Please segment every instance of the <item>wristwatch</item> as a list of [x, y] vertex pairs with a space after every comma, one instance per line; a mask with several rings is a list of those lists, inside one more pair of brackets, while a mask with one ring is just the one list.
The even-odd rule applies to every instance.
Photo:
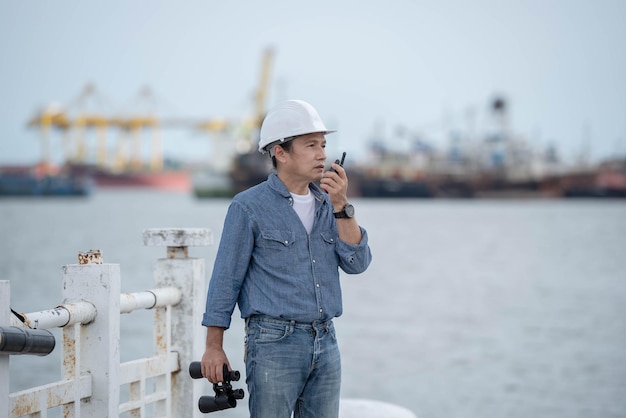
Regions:
[[333, 214], [335, 218], [350, 218], [354, 217], [354, 212], [355, 214], [354, 206], [349, 203], [344, 206], [342, 210], [338, 212], [334, 212]]

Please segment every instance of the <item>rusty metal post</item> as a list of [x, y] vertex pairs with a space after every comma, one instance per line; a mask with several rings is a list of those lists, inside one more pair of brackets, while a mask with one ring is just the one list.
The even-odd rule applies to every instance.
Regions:
[[[204, 351], [205, 331], [201, 324], [206, 290], [205, 259], [188, 257], [188, 246], [207, 246], [213, 243], [211, 230], [200, 228], [163, 229], [149, 229], [144, 231], [143, 238], [145, 246], [167, 246], [167, 258], [159, 259], [153, 267], [156, 287], [178, 287], [182, 293], [182, 301], [171, 308], [171, 331], [170, 338], [171, 350], [178, 351], [181, 371], [174, 375], [171, 383], [172, 393], [171, 417], [191, 417], [198, 418], [203, 416], [197, 407], [197, 402], [201, 395], [204, 383], [201, 379], [195, 380], [190, 378], [187, 372], [190, 362], [199, 360]], [[163, 342], [157, 340], [157, 346], [162, 346]]]
[[88, 300], [97, 310], [97, 318], [85, 327], [79, 324], [63, 327], [63, 358], [62, 375], [63, 379], [79, 381], [82, 374], [90, 372], [92, 377], [92, 395], [88, 402], [81, 402], [78, 396], [72, 411], [67, 407], [64, 411], [64, 416], [117, 417], [120, 398], [119, 378], [120, 364], [120, 299], [121, 281], [119, 264], [101, 264], [95, 263], [66, 265], [62, 267], [64, 304], [76, 303]]
[[[9, 355], [0, 355], [0, 418], [8, 418], [10, 410], [10, 402], [6, 401], [9, 399]], [[10, 321], [10, 282], [5, 280], [0, 280], [0, 326], [8, 326]]]

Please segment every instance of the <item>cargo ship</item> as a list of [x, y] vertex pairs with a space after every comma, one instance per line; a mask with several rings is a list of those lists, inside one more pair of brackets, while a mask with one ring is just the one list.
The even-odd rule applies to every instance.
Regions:
[[17, 166], [6, 166], [0, 167], [0, 196], [29, 196], [52, 197], [84, 197], [92, 194], [94, 187], [94, 183], [92, 178], [88, 176], [78, 176], [72, 175], [64, 171], [57, 169], [48, 168], [38, 165], [33, 167]]
[[192, 181], [190, 171], [182, 168], [166, 168], [159, 170], [152, 170], [148, 168], [134, 169], [127, 169], [116, 171], [111, 169], [101, 168], [93, 165], [75, 164], [68, 164], [69, 170], [73, 176], [81, 177], [84, 176], [91, 177], [98, 188], [148, 188], [172, 192], [189, 193], [192, 189]]

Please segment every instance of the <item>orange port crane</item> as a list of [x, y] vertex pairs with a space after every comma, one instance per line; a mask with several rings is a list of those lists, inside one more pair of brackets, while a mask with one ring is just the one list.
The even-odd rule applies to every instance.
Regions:
[[[141, 150], [141, 136], [144, 129], [151, 129], [151, 149], [149, 167], [153, 172], [163, 169], [163, 156], [160, 131], [163, 128], [187, 128], [212, 133], [231, 133], [236, 129], [242, 133], [239, 142], [230, 143], [240, 152], [247, 152], [254, 147], [255, 138], [266, 111], [266, 105], [273, 55], [273, 48], [268, 48], [263, 52], [259, 84], [254, 94], [253, 115], [242, 119], [213, 118], [202, 120], [193, 120], [186, 118], [174, 118], [166, 119], [157, 117], [155, 111], [157, 100], [152, 90], [146, 86], [140, 90], [135, 100], [134, 109], [122, 112], [114, 112], [111, 103], [96, 88], [94, 84], [87, 84], [76, 98], [63, 108], [59, 105], [52, 105], [39, 112], [28, 121], [27, 126], [40, 128], [42, 139], [42, 161], [48, 165], [51, 161], [50, 131], [54, 128], [62, 132], [64, 140], [64, 162], [75, 164], [89, 164], [90, 156], [87, 137], [87, 131], [95, 129], [96, 133], [95, 162], [98, 168], [120, 171], [142, 169]], [[108, 157], [107, 131], [112, 128], [116, 128], [120, 131], [114, 159]], [[131, 153], [128, 149], [128, 135], [131, 142]], [[233, 137], [229, 135], [231, 142]]]
[[[129, 112], [124, 114], [114, 113], [111, 108], [105, 108], [108, 102], [93, 84], [87, 84], [76, 98], [64, 109], [58, 105], [50, 106], [37, 114], [27, 122], [29, 127], [38, 126], [42, 133], [43, 161], [49, 163], [51, 158], [49, 139], [49, 131], [55, 127], [64, 133], [64, 159], [66, 163], [79, 164], [87, 164], [89, 157], [86, 134], [88, 130], [95, 129], [97, 134], [96, 155], [96, 165], [100, 168], [109, 168], [119, 172], [130, 168], [137, 170], [141, 168], [141, 131], [146, 128], [152, 129], [152, 155], [150, 159], [150, 169], [156, 171], [162, 169], [163, 163], [159, 129], [161, 125], [159, 120], [152, 111]], [[110, 162], [107, 145], [107, 131], [112, 127], [120, 130], [116, 156]], [[148, 88], [144, 88], [139, 92], [137, 102], [151, 106], [155, 100], [152, 91]], [[127, 154], [127, 137], [130, 133], [132, 143], [132, 154], [130, 158]]]

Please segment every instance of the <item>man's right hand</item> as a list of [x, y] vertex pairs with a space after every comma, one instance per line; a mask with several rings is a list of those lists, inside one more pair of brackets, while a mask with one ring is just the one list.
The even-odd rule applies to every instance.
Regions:
[[207, 333], [206, 348], [201, 360], [202, 372], [203, 376], [208, 379], [210, 383], [216, 383], [223, 382], [223, 365], [227, 364], [228, 370], [232, 370], [227, 357], [222, 347], [224, 329], [219, 327], [207, 327]]

